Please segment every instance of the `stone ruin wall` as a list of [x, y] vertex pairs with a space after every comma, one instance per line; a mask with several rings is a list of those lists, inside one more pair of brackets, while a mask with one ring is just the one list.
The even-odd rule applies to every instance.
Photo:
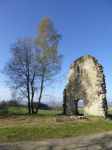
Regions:
[[107, 115], [108, 110], [106, 96], [106, 90], [105, 77], [103, 73], [103, 67], [99, 64], [95, 58], [89, 55], [86, 55], [79, 58], [70, 65], [70, 69], [68, 74], [67, 77], [66, 89], [64, 89], [63, 96], [63, 112], [64, 114], [73, 115], [77, 115], [78, 113], [77, 105], [78, 101], [78, 100], [82, 99], [83, 100], [84, 110], [84, 116], [92, 115], [97, 116], [101, 116], [106, 117]]

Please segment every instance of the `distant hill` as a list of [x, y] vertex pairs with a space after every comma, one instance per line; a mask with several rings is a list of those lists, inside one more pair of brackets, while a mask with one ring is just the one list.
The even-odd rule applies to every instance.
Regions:
[[[51, 106], [62, 106], [63, 104], [63, 102], [55, 102], [54, 104], [51, 102], [43, 102], [43, 103], [48, 105]], [[80, 102], [78, 102], [78, 107], [83, 107], [83, 102], [78, 101]], [[108, 107], [112, 107], [112, 102], [109, 102], [107, 103]]]
[[[40, 103], [47, 104], [49, 106], [62, 106], [63, 104], [63, 102], [55, 102], [45, 101], [47, 102], [42, 102]], [[78, 102], [78, 107], [83, 107], [83, 102], [78, 101], [80, 102]], [[108, 102], [107, 105], [108, 103], [108, 107], [112, 107], [112, 102]], [[23, 101], [25, 102], [21, 102], [21, 104], [25, 105], [29, 102]], [[1, 100], [0, 103], [2, 102]]]
[[108, 102], [107, 105], [108, 103], [108, 107], [112, 107], [112, 102]]

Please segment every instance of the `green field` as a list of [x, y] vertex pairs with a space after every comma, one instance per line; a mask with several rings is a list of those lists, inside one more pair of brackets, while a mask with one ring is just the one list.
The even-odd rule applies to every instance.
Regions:
[[[9, 112], [17, 114], [15, 113], [24, 114], [28, 113], [28, 108], [18, 107], [20, 108], [16, 107], [4, 107], [4, 111], [5, 110], [7, 109]], [[43, 114], [53, 115], [62, 113], [62, 111], [57, 111], [47, 110], [43, 110], [39, 109], [38, 112], [38, 114], [42, 114], [45, 115]], [[78, 110], [79, 114], [84, 114], [84, 110], [79, 110], [79, 112]], [[109, 111], [108, 109], [108, 114], [112, 115], [112, 110]], [[35, 112], [35, 109], [34, 110]]]
[[[29, 112], [28, 109], [29, 108], [18, 107], [20, 108], [14, 107], [8, 107], [3, 109], [6, 109], [10, 112], [14, 114], [18, 113], [19, 114], [25, 114]], [[46, 114], [51, 115], [57, 115], [62, 113], [62, 111], [57, 111], [47, 110], [43, 110], [39, 109], [38, 112], [38, 114], [44, 115], [48, 115]], [[78, 114], [84, 114], [84, 111], [82, 110], [77, 111], [80, 113]], [[34, 110], [35, 112], [35, 109]]]
[[[84, 119], [71, 119], [70, 116], [66, 115], [61, 115], [62, 111], [41, 110], [39, 108], [38, 114], [27, 114], [29, 109], [25, 108], [19, 108], [9, 107], [2, 110], [0, 110], [0, 116], [3, 116], [0, 120], [0, 142], [19, 141], [35, 141], [39, 140], [56, 138], [65, 137], [80, 136], [103, 132], [112, 131], [112, 118], [105, 118], [101, 117], [89, 116]], [[109, 111], [109, 113], [107, 113], [112, 115], [112, 111]], [[56, 123], [55, 118], [59, 118], [57, 122]], [[83, 110], [80, 110], [79, 113], [83, 113]]]
[[[20, 108], [14, 107], [8, 107], [4, 109], [8, 109], [9, 112], [15, 113], [24, 114], [28, 113], [28, 108], [18, 107]], [[38, 112], [38, 114], [44, 115], [48, 115], [46, 114], [51, 115], [57, 115], [63, 112], [61, 111], [57, 111], [47, 110], [43, 110], [39, 109]], [[82, 110], [77, 111], [80, 113], [78, 114], [84, 114], [84, 111]], [[107, 112], [109, 113], [107, 114], [112, 115], [112, 110]], [[35, 109], [34, 110], [35, 112]]]
[[[4, 110], [8, 110], [9, 112], [14, 113], [25, 114], [29, 112], [28, 109], [29, 108], [18, 107], [20, 108], [16, 107], [4, 107]], [[43, 110], [39, 109], [38, 112], [38, 114], [48, 114], [53, 115], [62, 113], [62, 111], [57, 111], [47, 110]], [[82, 110], [77, 111], [80, 113], [78, 114], [84, 114], [84, 111]], [[35, 109], [34, 110], [35, 112]]]
[[[9, 107], [5, 108], [7, 107], [3, 108], [6, 109], [11, 113], [16, 114], [25, 114], [29, 112], [28, 109], [29, 108], [18, 107], [20, 108], [14, 107]], [[39, 109], [38, 112], [38, 114], [45, 115], [56, 115], [62, 113], [62, 111], [57, 111], [47, 110], [43, 110]], [[35, 108], [34, 111], [36, 110]]]

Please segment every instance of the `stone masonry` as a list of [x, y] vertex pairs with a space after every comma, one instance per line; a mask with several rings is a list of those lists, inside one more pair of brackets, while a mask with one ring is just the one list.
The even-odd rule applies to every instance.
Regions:
[[67, 80], [66, 87], [63, 92], [63, 114], [72, 115], [78, 115], [78, 107], [77, 105], [79, 100], [81, 99], [83, 100], [84, 108], [84, 116], [92, 115], [96, 116], [100, 116], [107, 117], [108, 110], [106, 96], [106, 90], [105, 77], [103, 73], [103, 67], [99, 64], [95, 58], [89, 55], [85, 55], [79, 58], [70, 65], [70, 69], [67, 76]]

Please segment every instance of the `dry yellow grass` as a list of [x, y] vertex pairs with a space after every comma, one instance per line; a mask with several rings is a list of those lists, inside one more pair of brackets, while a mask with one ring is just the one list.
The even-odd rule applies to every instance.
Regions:
[[108, 110], [112, 110], [112, 107], [108, 107]]
[[35, 116], [29, 115], [20, 116], [16, 115], [12, 115], [9, 117], [0, 119], [0, 127], [4, 128], [5, 127], [15, 127], [19, 126], [23, 127], [22, 126], [30, 128], [33, 127], [39, 127], [52, 126], [52, 128], [55, 126], [60, 124], [63, 125], [66, 123], [69, 124], [75, 122], [83, 122], [92, 121], [92, 120], [96, 121], [100, 118], [94, 118], [84, 119], [80, 119], [70, 118], [70, 116], [66, 117], [68, 116], [60, 116], [58, 117], [54, 116], [56, 117], [52, 116], [41, 116], [33, 115]]

